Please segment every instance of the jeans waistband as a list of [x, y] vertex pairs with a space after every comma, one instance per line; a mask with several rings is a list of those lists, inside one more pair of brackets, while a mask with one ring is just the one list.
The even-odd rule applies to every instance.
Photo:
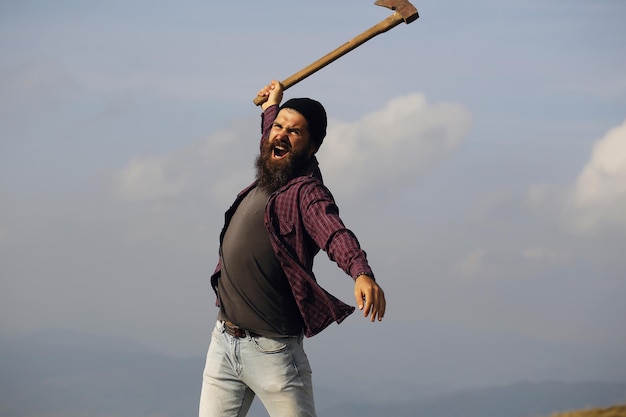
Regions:
[[260, 337], [261, 335], [251, 331], [244, 329], [233, 323], [229, 321], [223, 321], [224, 327], [225, 332], [230, 335], [234, 337], [240, 338], [244, 338], [248, 336], [253, 337]]

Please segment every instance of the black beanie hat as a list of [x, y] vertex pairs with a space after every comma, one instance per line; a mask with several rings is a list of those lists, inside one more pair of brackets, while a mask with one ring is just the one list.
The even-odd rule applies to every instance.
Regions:
[[327, 118], [325, 110], [321, 103], [315, 100], [308, 98], [294, 98], [285, 102], [280, 108], [281, 109], [287, 108], [295, 110], [301, 114], [306, 119], [308, 127], [308, 131], [312, 140], [315, 142], [318, 148], [320, 147], [326, 134], [327, 122]]

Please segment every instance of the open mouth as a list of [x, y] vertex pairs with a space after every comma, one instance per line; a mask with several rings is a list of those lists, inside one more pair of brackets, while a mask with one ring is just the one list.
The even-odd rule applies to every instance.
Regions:
[[288, 145], [281, 143], [277, 143], [279, 144], [274, 145], [272, 149], [273, 151], [273, 156], [276, 158], [281, 158], [288, 154], [290, 150]]

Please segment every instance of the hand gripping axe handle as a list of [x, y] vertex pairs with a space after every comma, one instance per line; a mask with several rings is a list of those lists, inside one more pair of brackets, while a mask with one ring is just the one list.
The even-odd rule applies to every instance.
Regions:
[[[416, 20], [419, 16], [417, 9], [411, 3], [406, 0], [376, 0], [375, 5], [386, 7], [395, 11], [392, 15], [319, 59], [282, 81], [283, 91], [306, 78], [374, 37], [391, 29], [403, 22], [408, 24]], [[260, 105], [267, 100], [267, 97], [261, 96], [257, 96], [253, 101], [255, 105]]]

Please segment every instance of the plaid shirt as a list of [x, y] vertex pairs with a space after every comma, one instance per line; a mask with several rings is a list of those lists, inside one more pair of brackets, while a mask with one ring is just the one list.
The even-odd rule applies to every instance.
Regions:
[[[315, 335], [334, 322], [341, 323], [345, 318], [354, 312], [355, 308], [344, 303], [325, 290], [318, 284], [313, 271], [313, 261], [320, 248], [326, 252], [329, 258], [354, 279], [363, 273], [374, 277], [371, 269], [355, 235], [345, 227], [338, 213], [338, 209], [330, 192], [323, 184], [317, 160], [313, 157], [305, 173], [295, 178], [270, 196], [265, 211], [265, 222], [275, 254], [286, 275], [304, 322], [304, 333], [308, 338]], [[262, 116], [262, 132], [261, 145], [268, 139], [271, 126], [278, 112], [278, 106], [270, 106]], [[237, 198], [225, 215], [225, 223], [220, 236], [220, 245], [230, 221], [239, 204], [252, 188], [256, 186], [256, 181], [238, 194]], [[216, 290], [221, 268], [219, 262], [211, 278], [212, 287]]]

